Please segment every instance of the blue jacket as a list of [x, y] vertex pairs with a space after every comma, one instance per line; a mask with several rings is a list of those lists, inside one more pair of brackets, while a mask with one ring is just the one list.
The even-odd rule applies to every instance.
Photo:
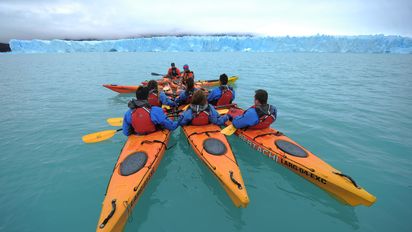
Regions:
[[[178, 122], [173, 122], [175, 121], [170, 120], [164, 112], [162, 108], [156, 106], [152, 106], [151, 109], [150, 113], [150, 117], [153, 123], [171, 131], [175, 130], [178, 126]], [[125, 114], [123, 119], [123, 123], [122, 127], [124, 135], [128, 136], [132, 134], [134, 130], [133, 130], [131, 122], [132, 120], [132, 113], [134, 109], [136, 106], [136, 104], [132, 105], [129, 101], [129, 108], [130, 108]], [[147, 100], [142, 102], [144, 102], [148, 104]], [[134, 102], [139, 102], [135, 100], [134, 100]]]
[[[189, 96], [186, 91], [184, 91], [180, 93], [178, 98], [176, 98], [175, 102], [177, 105], [181, 105], [185, 104]], [[199, 89], [195, 88], [194, 87], [193, 92], [194, 92]]]
[[[214, 103], [218, 101], [222, 95], [222, 89], [221, 91], [220, 87], [217, 87], [213, 89], [212, 90], [209, 94], [207, 99], [209, 103]], [[232, 92], [233, 93], [232, 100], [232, 102], [235, 98], [235, 92], [232, 87], [228, 86], [227, 86]]]
[[[238, 116], [233, 119], [232, 123], [235, 128], [242, 128], [254, 126], [258, 124], [259, 122], [259, 118], [257, 110], [254, 108], [248, 108], [243, 114], [243, 115]], [[271, 105], [270, 104], [271, 109], [270, 111], [272, 115], [274, 115], [276, 119], [277, 117], [277, 108]], [[262, 107], [267, 110], [267, 108], [269, 105], [266, 105]]]
[[[209, 120], [210, 123], [221, 126], [222, 125], [228, 120], [229, 120], [229, 116], [227, 115], [220, 116], [213, 106], [211, 105], [209, 105], [210, 109]], [[193, 118], [193, 111], [191, 107], [190, 107], [179, 117], [178, 122], [180, 123], [178, 124], [182, 126], [190, 124]], [[204, 108], [208, 107], [207, 106], [207, 105], [203, 107]]]
[[173, 101], [168, 97], [166, 95], [164, 92], [165, 91], [160, 91], [159, 94], [159, 99], [162, 105], [166, 105], [174, 107], [175, 105], [176, 107], [176, 103]]

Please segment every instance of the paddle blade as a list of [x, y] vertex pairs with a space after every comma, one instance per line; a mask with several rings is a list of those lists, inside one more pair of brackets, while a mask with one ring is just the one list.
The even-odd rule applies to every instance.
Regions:
[[183, 111], [187, 110], [190, 105], [190, 104], [186, 105], [182, 110]]
[[107, 118], [107, 123], [112, 126], [122, 126], [123, 122], [123, 118], [109, 118], [108, 120]]
[[151, 75], [156, 76], [164, 76], [162, 74], [154, 73], [152, 71]]
[[216, 111], [220, 114], [227, 114], [229, 111], [229, 109], [220, 109]]
[[226, 135], [229, 136], [231, 136], [234, 132], [235, 134], [236, 129], [232, 124], [228, 126], [220, 131], [221, 133]]
[[118, 130], [105, 130], [107, 131], [103, 131], [90, 134], [86, 135], [82, 137], [83, 142], [88, 143], [95, 143], [103, 141], [108, 139], [114, 136], [117, 131]]

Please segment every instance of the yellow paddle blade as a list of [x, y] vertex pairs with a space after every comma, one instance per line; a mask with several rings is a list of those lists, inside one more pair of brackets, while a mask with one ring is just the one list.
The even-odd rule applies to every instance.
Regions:
[[88, 143], [95, 143], [103, 141], [108, 139], [114, 136], [115, 134], [118, 130], [105, 130], [107, 131], [103, 131], [90, 134], [86, 135], [82, 137], [83, 142]]
[[234, 132], [235, 134], [236, 129], [232, 124], [228, 126], [220, 131], [221, 133], [226, 135], [229, 136], [233, 134]]
[[108, 120], [107, 118], [107, 123], [112, 126], [122, 126], [123, 122], [123, 118], [109, 118]]
[[166, 105], [162, 105], [162, 108], [168, 110], [170, 110], [170, 106]]
[[220, 114], [227, 114], [229, 111], [229, 109], [219, 109], [216, 111]]
[[183, 111], [187, 110], [190, 105], [189, 103], [188, 105], [187, 105], [182, 109]]

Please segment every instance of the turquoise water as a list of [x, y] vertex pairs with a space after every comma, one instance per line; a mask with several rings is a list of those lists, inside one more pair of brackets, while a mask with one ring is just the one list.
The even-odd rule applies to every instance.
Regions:
[[169, 144], [178, 144], [168, 151], [139, 201], [127, 226], [126, 231], [333, 231], [412, 231], [412, 157], [412, 55], [344, 54], [217, 53], [79, 53], [74, 54], [52, 54], [0, 55], [0, 149], [0, 231], [93, 231], [97, 223], [106, 187], [119, 152], [126, 138], [120, 134], [107, 141], [97, 144], [83, 144], [81, 135], [111, 128], [105, 121], [108, 117], [120, 117], [127, 108], [126, 104], [131, 96], [121, 96], [102, 87], [102, 83], [137, 84], [150, 77], [150, 72], [164, 73], [172, 60], [180, 66], [187, 62], [195, 72], [198, 79], [215, 79], [222, 72], [241, 76], [236, 85], [237, 101], [243, 108], [251, 105], [255, 88], [266, 88], [270, 94], [270, 102], [278, 107], [278, 120], [274, 126], [338, 169], [352, 176], [362, 186], [379, 199], [371, 208], [361, 206], [354, 208], [340, 203], [320, 189], [254, 150], [234, 136], [229, 138], [238, 160], [251, 201], [246, 209], [236, 208], [214, 177], [197, 158], [186, 141], [180, 129], [175, 131]]

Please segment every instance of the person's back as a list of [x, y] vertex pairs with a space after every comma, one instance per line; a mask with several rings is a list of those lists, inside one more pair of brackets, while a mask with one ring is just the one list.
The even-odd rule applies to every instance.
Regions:
[[198, 89], [194, 88], [194, 80], [192, 79], [188, 79], [186, 85], [186, 90], [181, 92], [179, 95], [179, 97], [175, 99], [175, 103], [178, 105], [182, 105], [189, 104], [192, 100], [192, 99], [194, 92]]
[[272, 123], [276, 121], [277, 115], [277, 108], [267, 103], [268, 95], [265, 90], [260, 89], [255, 91], [255, 104], [244, 112], [243, 115], [233, 118], [232, 124], [236, 128], [258, 129], [262, 129], [269, 128]]
[[178, 121], [180, 126], [189, 125], [194, 125], [199, 126], [206, 125], [211, 123], [217, 125], [223, 125], [228, 120], [230, 116], [226, 115], [222, 116], [219, 115], [213, 106], [207, 103], [205, 93], [201, 90], [197, 90], [194, 94], [190, 105], [186, 111], [180, 116]]
[[160, 107], [155, 106], [151, 106], [148, 101], [149, 89], [146, 87], [139, 86], [136, 92], [136, 99], [131, 100], [128, 104], [129, 110], [125, 114], [123, 119], [123, 123], [122, 127], [124, 135], [128, 136], [132, 134], [136, 134], [140, 135], [149, 134], [164, 128], [170, 130], [174, 130], [178, 127], [178, 123], [170, 120]]
[[213, 89], [209, 94], [208, 99], [207, 99], [209, 103], [216, 106], [227, 105], [232, 103], [235, 98], [235, 92], [232, 87], [231, 87], [227, 85], [228, 81], [228, 77], [226, 74], [222, 74], [219, 78], [220, 86], [216, 88]]

